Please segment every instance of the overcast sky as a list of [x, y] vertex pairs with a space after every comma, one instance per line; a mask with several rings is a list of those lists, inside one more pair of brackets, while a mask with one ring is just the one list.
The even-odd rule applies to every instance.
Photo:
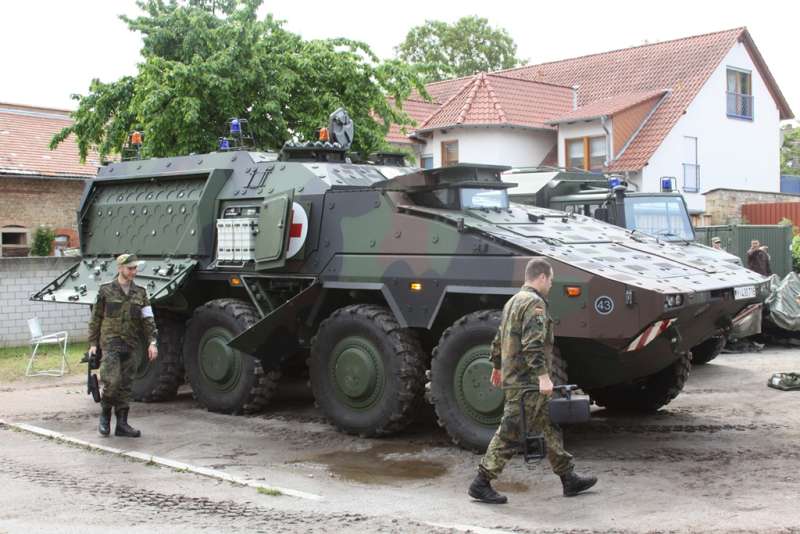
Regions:
[[[770, 0], [713, 2], [674, 0], [665, 3], [637, 0], [581, 1], [489, 1], [461, 0], [457, 2], [407, 0], [390, 2], [354, 1], [283, 0], [265, 3], [261, 10], [286, 21], [286, 28], [307, 38], [346, 37], [367, 42], [380, 57], [391, 57], [409, 28], [432, 18], [452, 22], [465, 15], [477, 15], [487, 18], [493, 26], [505, 28], [518, 45], [518, 55], [532, 63], [549, 61], [737, 27], [746, 25], [795, 114], [800, 115], [800, 2]], [[70, 93], [86, 93], [92, 77], [111, 82], [123, 75], [135, 73], [139, 59], [140, 35], [128, 31], [117, 15], [140, 13], [133, 0], [4, 0], [0, 17], [0, 102], [75, 109]]]

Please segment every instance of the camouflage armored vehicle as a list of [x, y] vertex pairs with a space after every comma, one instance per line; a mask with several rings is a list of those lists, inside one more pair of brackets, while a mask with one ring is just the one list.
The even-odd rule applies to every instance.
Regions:
[[686, 249], [579, 215], [509, 203], [501, 167], [470, 165], [424, 170], [388, 164], [352, 164], [335, 131], [332, 143], [287, 144], [280, 154], [235, 151], [116, 163], [105, 166], [87, 186], [79, 212], [82, 260], [35, 296], [46, 301], [93, 304], [98, 286], [114, 277], [113, 255], [126, 250], [148, 261], [137, 280], [148, 288], [159, 321], [161, 355], [153, 364], [142, 363], [135, 390], [139, 399], [158, 400], [174, 395], [184, 370], [197, 400], [210, 410], [229, 413], [253, 412], [267, 406], [286, 364], [306, 360], [314, 397], [327, 418], [342, 431], [365, 436], [381, 436], [404, 428], [421, 408], [426, 384], [438, 418], [456, 443], [475, 450], [486, 446], [502, 414], [503, 393], [490, 385], [489, 345], [498, 327], [501, 307], [523, 282], [524, 267], [531, 257], [548, 257], [556, 276], [550, 299], [559, 347], [553, 363], [558, 380], [579, 383], [599, 404], [617, 409], [656, 410], [680, 392], [690, 368], [690, 348], [729, 328], [738, 315], [766, 296], [765, 279], [737, 266], [712, 263]]
[[[514, 169], [503, 173], [503, 179], [516, 185], [509, 189], [509, 200], [571, 213], [586, 215], [635, 232], [644, 232], [657, 238], [691, 250], [691, 255], [704, 257], [703, 261], [710, 262], [724, 261], [743, 264], [737, 256], [698, 243], [684, 198], [679, 192], [674, 190], [673, 179], [664, 178], [660, 192], [638, 192], [632, 189], [619, 177], [581, 171], [546, 167]], [[726, 336], [716, 335], [691, 348], [693, 364], [706, 364], [720, 354], [725, 345]], [[735, 337], [741, 338], [753, 332], [739, 329], [734, 331]]]

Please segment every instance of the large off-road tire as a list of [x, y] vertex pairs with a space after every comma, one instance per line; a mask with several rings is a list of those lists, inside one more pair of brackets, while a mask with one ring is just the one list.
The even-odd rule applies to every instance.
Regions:
[[639, 383], [630, 385], [613, 386], [589, 391], [592, 400], [598, 405], [611, 411], [647, 413], [656, 411], [667, 404], [675, 398], [683, 388], [691, 370], [691, 352], [686, 352], [670, 366], [648, 377]]
[[499, 326], [502, 314], [501, 310], [482, 310], [465, 315], [444, 331], [433, 352], [430, 377], [430, 399], [434, 406], [439, 425], [445, 428], [454, 443], [463, 448], [477, 452], [485, 451], [502, 418], [504, 399], [504, 392], [490, 383], [490, 377], [493, 366], [490, 360], [490, 346]]
[[182, 341], [185, 323], [183, 318], [168, 311], [155, 309], [155, 319], [158, 331], [158, 357], [152, 362], [147, 357], [147, 350], [140, 347], [135, 356], [139, 359], [132, 387], [132, 392], [134, 400], [142, 402], [151, 402], [171, 400], [175, 397], [179, 386], [183, 382], [184, 372], [182, 357]]
[[719, 355], [726, 345], [726, 340], [724, 336], [716, 336], [709, 339], [691, 349], [693, 365], [702, 365], [708, 363]]
[[253, 306], [237, 299], [216, 299], [197, 308], [187, 326], [184, 347], [184, 360], [187, 376], [196, 400], [210, 411], [233, 414], [254, 413], [263, 409], [275, 393], [280, 375], [279, 371], [265, 372], [260, 361], [252, 356], [229, 347], [227, 343], [258, 322], [259, 315]]
[[[493, 366], [490, 360], [490, 345], [497, 332], [502, 316], [501, 310], [481, 310], [461, 317], [443, 333], [437, 346], [434, 350], [431, 365], [431, 375], [430, 392], [440, 426], [444, 427], [456, 445], [478, 453], [485, 451], [501, 420], [505, 399], [502, 389], [491, 386], [490, 377]], [[555, 385], [567, 384], [566, 364], [555, 347], [550, 363], [551, 379]]]
[[402, 327], [387, 308], [374, 305], [358, 304], [338, 309], [322, 322], [312, 342], [309, 364], [311, 387], [317, 403], [329, 421], [341, 431], [366, 437], [377, 437], [401, 430], [412, 421], [423, 392], [426, 357], [415, 334], [410, 330]]

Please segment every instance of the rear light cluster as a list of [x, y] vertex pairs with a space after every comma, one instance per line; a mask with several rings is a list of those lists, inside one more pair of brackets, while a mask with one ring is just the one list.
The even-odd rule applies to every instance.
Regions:
[[669, 309], [680, 307], [684, 304], [684, 296], [681, 294], [673, 294], [665, 296], [664, 308], [668, 310]]

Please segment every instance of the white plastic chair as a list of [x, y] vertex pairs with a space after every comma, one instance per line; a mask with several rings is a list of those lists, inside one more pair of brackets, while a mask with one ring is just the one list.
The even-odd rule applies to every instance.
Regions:
[[[26, 376], [64, 376], [65, 370], [69, 371], [69, 365], [67, 361], [67, 354], [68, 332], [64, 331], [48, 334], [43, 334], [41, 324], [38, 318], [35, 317], [27, 320], [31, 336], [31, 345], [33, 348], [26, 370]], [[33, 368], [39, 346], [47, 344], [57, 344], [61, 349], [62, 356], [60, 369], [51, 369], [34, 371]]]

